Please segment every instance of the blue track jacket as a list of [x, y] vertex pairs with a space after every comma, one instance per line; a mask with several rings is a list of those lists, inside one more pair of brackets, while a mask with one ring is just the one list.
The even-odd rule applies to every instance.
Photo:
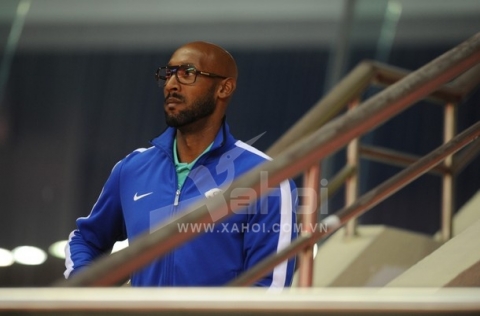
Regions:
[[[161, 222], [186, 209], [192, 202], [211, 196], [230, 185], [235, 178], [267, 160], [268, 156], [242, 141], [235, 140], [229, 131], [228, 125], [224, 122], [209, 151], [198, 159], [181, 188], [177, 190], [177, 179], [172, 150], [173, 142], [176, 132], [175, 128], [167, 128], [165, 132], [153, 140], [150, 148], [136, 150], [115, 165], [102, 191], [89, 216], [77, 219], [77, 228], [70, 235], [66, 251], [66, 279], [101, 255], [109, 252], [116, 241], [127, 239], [131, 242], [140, 234], [153, 231]], [[296, 237], [295, 220], [297, 201], [296, 189], [292, 180], [286, 180], [268, 194], [257, 200], [254, 192], [248, 196], [232, 196], [233, 202], [249, 206], [219, 223], [195, 227], [179, 226], [179, 230], [203, 228], [207, 231], [131, 275], [131, 285], [136, 286], [219, 286], [227, 283], [271, 254], [284, 248]], [[291, 284], [294, 267], [294, 259], [279, 265], [268, 275], [257, 282], [256, 286], [275, 287], [285, 287]]]

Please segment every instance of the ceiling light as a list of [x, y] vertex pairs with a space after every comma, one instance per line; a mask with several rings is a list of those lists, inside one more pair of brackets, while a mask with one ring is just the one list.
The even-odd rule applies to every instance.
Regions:
[[12, 254], [11, 251], [10, 251], [6, 249], [0, 248], [0, 267], [6, 267], [11, 265], [14, 263], [14, 259]]
[[65, 249], [66, 245], [68, 242], [68, 240], [62, 240], [54, 243], [49, 247], [48, 252], [53, 256], [57, 258], [64, 259], [65, 259]]
[[30, 246], [20, 246], [12, 250], [13, 257], [15, 261], [20, 264], [29, 265], [37, 265], [41, 264], [47, 260], [47, 254], [43, 250], [36, 247]]

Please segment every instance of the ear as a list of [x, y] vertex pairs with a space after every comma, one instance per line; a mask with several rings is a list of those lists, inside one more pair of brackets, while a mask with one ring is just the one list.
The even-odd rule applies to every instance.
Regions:
[[232, 95], [235, 90], [236, 86], [236, 80], [233, 78], [225, 78], [219, 86], [218, 95], [221, 98], [228, 98]]

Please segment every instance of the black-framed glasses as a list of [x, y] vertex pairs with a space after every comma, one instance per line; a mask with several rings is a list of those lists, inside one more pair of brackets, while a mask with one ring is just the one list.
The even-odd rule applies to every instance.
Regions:
[[183, 65], [159, 67], [155, 74], [155, 78], [159, 84], [163, 84], [174, 75], [179, 83], [184, 84], [192, 84], [196, 82], [197, 75], [201, 75], [214, 78], [220, 78], [225, 79], [229, 77], [227, 77], [208, 72], [201, 71], [195, 68], [195, 66], [188, 64]]

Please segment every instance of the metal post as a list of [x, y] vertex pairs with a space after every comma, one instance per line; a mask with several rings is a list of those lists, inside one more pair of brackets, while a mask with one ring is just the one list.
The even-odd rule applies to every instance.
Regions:
[[[346, 180], [345, 186], [346, 188], [345, 205], [347, 207], [353, 204], [358, 197], [358, 182], [359, 167], [358, 169], [359, 161], [359, 138], [354, 138], [356, 139], [351, 140], [347, 148], [347, 166], [355, 168], [356, 172], [352, 173]], [[357, 218], [353, 218], [346, 224], [345, 229], [345, 237], [350, 238], [356, 235]], [[353, 109], [360, 103], [359, 99], [354, 99], [349, 105], [349, 110]]]
[[[452, 220], [454, 204], [454, 176], [452, 168], [453, 164], [453, 156], [451, 155], [445, 159], [444, 163], [445, 167], [449, 169], [449, 172], [443, 175], [442, 180], [442, 203], [441, 226], [442, 241], [445, 242], [451, 238], [453, 234], [453, 229]], [[456, 133], [456, 104], [452, 103], [448, 103], [445, 105], [444, 130], [444, 143], [446, 143], [454, 137]]]
[[[321, 203], [317, 200], [319, 189], [320, 168], [318, 163], [308, 169], [304, 174], [303, 180], [305, 191], [303, 203], [304, 207], [301, 215], [302, 219], [302, 235], [309, 235], [315, 230], [318, 219], [318, 208]], [[313, 278], [313, 247], [310, 245], [303, 249], [299, 254], [299, 270], [298, 287], [311, 287]]]

